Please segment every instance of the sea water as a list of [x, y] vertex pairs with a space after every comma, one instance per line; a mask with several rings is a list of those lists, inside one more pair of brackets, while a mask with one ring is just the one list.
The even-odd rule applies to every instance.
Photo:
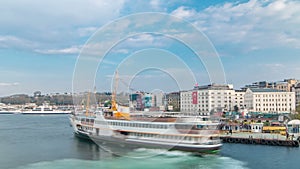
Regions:
[[68, 115], [50, 115], [46, 116], [36, 115], [0, 115], [0, 169], [101, 169], [155, 169], [159, 168], [166, 169], [226, 169], [259, 168], [268, 169], [281, 168], [300, 169], [300, 152], [299, 148], [276, 147], [255, 145], [225, 144], [224, 145], [219, 155], [209, 155], [197, 156], [191, 153], [176, 151], [169, 151], [139, 148], [130, 152], [125, 156], [117, 156], [107, 152], [97, 146], [96, 144], [74, 137], [73, 132], [68, 119]]

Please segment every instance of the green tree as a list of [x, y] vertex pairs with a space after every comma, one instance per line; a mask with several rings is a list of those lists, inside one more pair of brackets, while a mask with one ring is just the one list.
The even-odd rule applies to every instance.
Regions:
[[296, 108], [296, 112], [300, 113], [300, 106], [299, 104]]
[[267, 120], [262, 124], [265, 126], [270, 126], [270, 124], [269, 120]]
[[234, 107], [234, 112], [238, 112], [239, 110], [239, 108], [236, 104]]

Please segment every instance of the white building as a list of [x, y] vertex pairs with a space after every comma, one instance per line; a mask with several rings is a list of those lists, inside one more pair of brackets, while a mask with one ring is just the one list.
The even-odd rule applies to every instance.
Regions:
[[244, 99], [245, 108], [252, 112], [274, 113], [287, 113], [294, 112], [295, 110], [295, 92], [280, 91], [280, 90], [266, 88], [262, 89], [249, 89], [251, 88], [247, 89], [245, 94]]
[[165, 94], [161, 91], [156, 91], [158, 92], [153, 92], [152, 95], [153, 107], [157, 107], [164, 106], [164, 104]]
[[[180, 107], [181, 111], [186, 112], [193, 112], [208, 113], [213, 110], [220, 111], [233, 111], [236, 102], [240, 102], [240, 100], [244, 100], [239, 98], [237, 101], [236, 97], [235, 90], [233, 90], [233, 86], [231, 85], [221, 85], [211, 84], [213, 85], [201, 86], [196, 86], [193, 90], [187, 91], [181, 91], [180, 94]], [[243, 101], [241, 104], [243, 105]], [[239, 93], [238, 96], [240, 96]]]
[[296, 100], [296, 106], [300, 105], [300, 84], [298, 84], [294, 89]]
[[263, 125], [263, 123], [254, 123], [250, 124], [251, 128], [251, 132], [254, 133], [262, 133]]
[[235, 97], [234, 103], [234, 107], [235, 105], [240, 109], [244, 109], [245, 105], [244, 103], [244, 99], [245, 91], [241, 90], [235, 90], [235, 95], [234, 99]]

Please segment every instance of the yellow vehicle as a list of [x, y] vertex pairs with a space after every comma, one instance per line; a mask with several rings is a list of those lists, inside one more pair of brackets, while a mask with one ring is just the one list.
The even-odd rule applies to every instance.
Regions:
[[286, 127], [284, 126], [263, 126], [262, 132], [265, 133], [277, 133], [283, 135], [287, 134], [286, 133]]

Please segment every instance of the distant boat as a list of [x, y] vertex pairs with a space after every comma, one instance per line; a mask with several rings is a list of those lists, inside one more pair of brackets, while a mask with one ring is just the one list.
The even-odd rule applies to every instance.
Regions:
[[0, 110], [0, 114], [13, 114], [15, 113], [7, 110]]
[[21, 111], [21, 114], [33, 114], [31, 115], [37, 114], [35, 115], [40, 114], [48, 115], [53, 114], [71, 114], [72, 111], [70, 110], [59, 110], [53, 109], [51, 106], [45, 105], [41, 106], [28, 110], [25, 110]]
[[21, 110], [19, 109], [0, 109], [0, 114], [16, 114], [21, 113]]

